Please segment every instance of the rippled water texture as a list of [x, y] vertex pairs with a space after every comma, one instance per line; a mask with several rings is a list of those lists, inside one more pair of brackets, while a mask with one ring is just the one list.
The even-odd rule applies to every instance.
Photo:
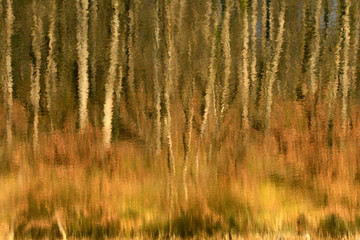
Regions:
[[110, 239], [129, 238], [152, 239], [156, 238], [235, 239], [293, 239], [360, 238], [360, 67], [359, 63], [360, 1], [354, 0], [0, 0], [0, 239]]

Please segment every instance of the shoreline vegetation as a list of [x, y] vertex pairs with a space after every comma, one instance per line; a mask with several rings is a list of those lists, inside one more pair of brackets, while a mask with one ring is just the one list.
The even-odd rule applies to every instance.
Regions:
[[0, 127], [0, 239], [272, 239], [356, 239], [360, 237], [360, 81], [359, 72], [360, 3], [356, 0], [208, 0], [156, 0], [152, 1], [130, 0], [0, 0]]
[[[281, 142], [275, 127], [265, 143], [265, 136], [254, 129], [241, 158], [231, 163], [223, 160], [233, 153], [228, 149], [236, 149], [232, 137], [224, 147], [224, 153], [216, 153], [217, 165], [207, 163], [205, 150], [201, 153], [199, 173], [196, 179], [195, 152], [190, 153], [188, 167], [187, 198], [184, 193], [182, 170], [174, 174], [174, 191], [171, 223], [173, 236], [196, 238], [222, 238], [231, 233], [233, 239], [239, 236], [249, 239], [276, 239], [280, 236], [303, 239], [307, 232], [314, 239], [321, 239], [325, 236], [358, 236], [360, 228], [360, 217], [355, 210], [358, 199], [358, 180], [355, 171], [357, 147], [353, 145], [351, 138], [341, 145], [342, 151], [334, 151], [332, 163], [326, 163], [329, 154], [326, 140], [315, 146], [307, 140], [313, 136], [306, 132], [297, 132], [292, 125], [286, 126], [283, 118]], [[161, 162], [167, 157], [165, 152], [155, 158], [149, 155], [146, 143], [135, 140], [123, 140], [112, 143], [110, 149], [105, 151], [102, 144], [102, 129], [89, 127], [81, 134], [75, 127], [70, 119], [64, 129], [50, 132], [40, 131], [38, 150], [34, 151], [31, 142], [24, 142], [20, 136], [13, 138], [14, 149], [12, 158], [4, 158], [1, 170], [1, 183], [2, 226], [9, 226], [18, 238], [61, 237], [56, 215], [60, 218], [69, 239], [96, 238], [163, 238], [169, 235], [168, 180], [167, 165]], [[27, 125], [22, 120], [24, 108], [14, 102], [14, 124], [25, 131]], [[298, 123], [306, 130], [306, 121], [301, 112], [289, 107], [293, 111], [285, 114], [298, 119]], [[182, 169], [184, 152], [180, 149], [174, 149], [177, 169]], [[317, 151], [317, 163], [312, 162], [313, 151]], [[310, 169], [319, 172], [311, 175], [307, 173]], [[320, 132], [314, 137], [324, 138]], [[192, 144], [198, 142], [196, 134]], [[276, 113], [274, 119], [284, 114]], [[8, 234], [6, 227], [1, 234]], [[339, 119], [338, 135], [341, 130]], [[175, 147], [181, 143], [174, 142]], [[275, 109], [283, 109], [275, 105]], [[40, 118], [40, 123], [46, 119]]]

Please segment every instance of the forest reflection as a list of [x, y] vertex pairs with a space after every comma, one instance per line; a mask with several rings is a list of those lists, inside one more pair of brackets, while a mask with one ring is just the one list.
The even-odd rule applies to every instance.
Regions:
[[355, 0], [194, 0], [0, 0], [0, 147], [0, 239], [35, 239], [201, 238], [294, 239], [355, 237], [360, 235], [360, 163], [360, 115], [359, 40], [360, 34], [359, 1]]

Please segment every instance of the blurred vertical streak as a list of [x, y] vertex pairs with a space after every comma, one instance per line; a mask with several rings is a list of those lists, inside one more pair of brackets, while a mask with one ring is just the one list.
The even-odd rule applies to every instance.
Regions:
[[112, 0], [112, 5], [114, 10], [112, 19], [111, 24], [111, 37], [110, 54], [109, 52], [110, 58], [110, 64], [108, 76], [108, 80], [105, 86], [105, 99], [104, 108], [103, 129], [103, 142], [105, 150], [108, 150], [110, 147], [112, 128], [113, 108], [114, 84], [117, 74], [119, 63], [119, 24], [120, 26], [119, 19], [119, 4], [117, 0]]
[[224, 20], [223, 18], [222, 39], [222, 45], [224, 53], [224, 63], [225, 67], [224, 72], [224, 77], [223, 81], [224, 81], [221, 101], [221, 106], [219, 122], [222, 122], [225, 113], [228, 108], [229, 96], [229, 84], [230, 84], [229, 80], [231, 72], [231, 63], [232, 65], [231, 57], [231, 53], [230, 32], [230, 25], [231, 15], [232, 5], [232, 1], [228, 1], [226, 6]]
[[258, 14], [258, 10], [257, 12], [258, 4], [258, 0], [253, 0], [251, 3], [251, 54], [251, 64], [250, 73], [251, 77], [252, 93], [252, 98], [254, 98], [256, 91], [256, 86], [258, 85], [257, 80], [258, 73], [257, 70], [257, 34]]
[[49, 46], [49, 51], [47, 59], [47, 66], [45, 80], [46, 93], [47, 105], [47, 109], [50, 119], [51, 130], [53, 130], [53, 103], [55, 96], [56, 92], [57, 76], [57, 64], [55, 58], [56, 44], [57, 46], [56, 39], [55, 30], [57, 22], [57, 9], [56, 0], [51, 0], [50, 23], [48, 35], [49, 41], [48, 48]]
[[34, 113], [33, 132], [33, 146], [35, 151], [39, 150], [38, 149], [38, 140], [39, 112], [40, 90], [41, 64], [41, 50], [43, 34], [43, 29], [41, 15], [39, 12], [39, 6], [37, 0], [33, 0], [33, 24], [31, 36], [32, 36], [32, 46], [34, 57], [32, 67], [33, 72], [31, 75], [31, 89], [30, 98]]
[[82, 133], [85, 129], [88, 121], [88, 96], [89, 90], [88, 67], [88, 58], [89, 54], [88, 49], [88, 8], [89, 4], [88, 0], [76, 0], [77, 16], [77, 27], [76, 34], [77, 42], [78, 64], [78, 82], [79, 102], [79, 118], [80, 130]]
[[315, 92], [317, 91], [319, 78], [319, 67], [320, 45], [321, 41], [320, 36], [320, 24], [321, 18], [322, 0], [318, 0], [316, 3], [315, 17], [314, 34], [313, 51], [312, 49], [310, 60], [310, 88], [311, 98], [314, 98]]
[[353, 5], [354, 7], [354, 11], [353, 15], [354, 23], [354, 30], [352, 34], [353, 45], [352, 49], [354, 49], [354, 54], [352, 54], [352, 66], [351, 75], [352, 73], [351, 80], [351, 88], [355, 88], [354, 89], [358, 88], [357, 84], [358, 72], [359, 63], [358, 65], [359, 54], [360, 26], [360, 22], [359, 9], [360, 5], [359, 1], [354, 1], [357, 2]]
[[[208, 69], [208, 77], [206, 85], [206, 90], [204, 98], [204, 103], [205, 107], [202, 119], [198, 144], [197, 148], [197, 152], [195, 162], [195, 172], [196, 182], [198, 182], [199, 174], [199, 155], [202, 144], [205, 136], [208, 131], [209, 125], [208, 127], [209, 121], [209, 117], [212, 109], [212, 113], [215, 118], [215, 96], [213, 91], [215, 82], [216, 74], [215, 64], [216, 58], [215, 59], [216, 53], [216, 36], [211, 34], [210, 27], [209, 28], [212, 17], [212, 4], [210, 0], [207, 4], [206, 13], [206, 17], [208, 21], [205, 23], [209, 25], [206, 29], [209, 31], [204, 32], [208, 34], [208, 36], [206, 36], [209, 40], [209, 44], [211, 47], [210, 57], [210, 61]], [[215, 33], [218, 25], [218, 17], [214, 15], [214, 31]]]
[[159, 1], [161, 0], [156, 0], [156, 5], [154, 9], [154, 44], [153, 42], [154, 48], [154, 73], [153, 77], [154, 87], [154, 93], [155, 123], [155, 152], [156, 156], [160, 156], [161, 146], [161, 140], [160, 142], [161, 136], [161, 86], [159, 76], [160, 53], [159, 46], [159, 30], [160, 32], [159, 23]]
[[97, 60], [97, 50], [98, 46], [97, 33], [98, 33], [97, 28], [99, 27], [98, 20], [99, 16], [98, 15], [98, 0], [90, 0], [89, 19], [89, 37], [90, 43], [89, 41], [90, 49], [90, 57], [89, 61], [90, 69], [90, 93], [95, 99], [96, 93], [96, 88]]
[[164, 96], [166, 112], [165, 121], [166, 132], [167, 140], [168, 156], [168, 160], [169, 168], [173, 175], [175, 175], [175, 167], [173, 150], [173, 146], [171, 123], [171, 101], [172, 85], [174, 81], [174, 73], [173, 68], [176, 67], [172, 65], [174, 60], [174, 53], [175, 49], [173, 31], [174, 31], [172, 23], [173, 23], [172, 13], [173, 1], [168, 1], [170, 2], [166, 5], [167, 27], [167, 45], [168, 43], [167, 55], [166, 70]]
[[12, 139], [13, 135], [12, 128], [12, 117], [13, 95], [13, 86], [12, 51], [11, 41], [13, 32], [13, 25], [15, 18], [13, 11], [13, 0], [7, 0], [6, 3], [5, 27], [5, 72], [6, 70], [4, 81], [5, 79], [4, 88], [4, 94], [6, 109], [6, 132], [7, 146], [9, 151], [12, 147]]
[[[333, 147], [333, 137], [334, 119], [334, 115], [336, 107], [336, 102], [338, 95], [339, 84], [341, 71], [341, 57], [342, 47], [344, 43], [344, 31], [343, 24], [341, 24], [343, 18], [343, 14], [344, 13], [340, 12], [340, 16], [338, 18], [338, 35], [339, 35], [335, 49], [335, 57], [334, 61], [335, 65], [334, 73], [330, 80], [329, 86], [329, 90], [328, 109], [328, 143], [329, 147]], [[340, 9], [340, 5], [339, 3], [339, 7]]]
[[[192, 76], [192, 84], [188, 87], [189, 95], [187, 100], [187, 104], [185, 114], [185, 120], [186, 118], [185, 125], [183, 134], [184, 148], [184, 164], [183, 175], [184, 193], [185, 199], [187, 202], [188, 198], [187, 177], [189, 158], [191, 148], [192, 136], [192, 128], [194, 117], [194, 111], [193, 100], [195, 89], [195, 78], [196, 77]], [[190, 64], [194, 63], [192, 61], [191, 44], [189, 41], [188, 50], [188, 60]]]
[[242, 90], [241, 94], [242, 98], [242, 128], [246, 131], [248, 130], [249, 126], [249, 121], [248, 117], [249, 109], [249, 83], [250, 85], [249, 78], [249, 62], [250, 64], [249, 57], [250, 54], [249, 49], [249, 34], [248, 13], [248, 7], [246, 6], [242, 13], [243, 13], [243, 34], [244, 38], [243, 42], [242, 59]]
[[164, 102], [166, 113], [164, 119], [165, 127], [167, 142], [167, 152], [168, 174], [168, 178], [169, 184], [168, 183], [169, 202], [169, 234], [171, 235], [173, 230], [172, 229], [173, 214], [174, 196], [175, 167], [175, 160], [173, 150], [172, 130], [171, 101], [171, 97], [172, 89], [174, 82], [174, 68], [177, 67], [173, 65], [174, 61], [175, 48], [174, 37], [174, 22], [173, 9], [174, 1], [170, 0], [165, 0], [166, 22], [167, 20], [166, 31], [166, 36], [167, 50], [165, 67], [165, 71]]
[[349, 99], [348, 97], [349, 93], [350, 81], [350, 77], [351, 77], [349, 64], [350, 52], [351, 37], [350, 26], [350, 0], [345, 0], [345, 13], [343, 17], [344, 39], [342, 69], [341, 79], [340, 79], [342, 86], [342, 97], [341, 102], [342, 100], [341, 111], [341, 124], [343, 132], [344, 137], [349, 129], [348, 122], [348, 103]]
[[[271, 61], [269, 58], [270, 63], [270, 67], [269, 72], [266, 76], [267, 81], [266, 98], [266, 108], [265, 112], [266, 116], [265, 119], [265, 131], [267, 135], [270, 127], [271, 115], [272, 111], [273, 99], [273, 85], [278, 75], [279, 67], [279, 63], [281, 55], [283, 44], [283, 39], [285, 27], [285, 8], [286, 10], [285, 4], [287, 3], [282, 2], [281, 4], [279, 16], [279, 26], [276, 37], [275, 44], [274, 52], [271, 58]], [[271, 8], [270, 12], [275, 11], [273, 10], [275, 9]]]

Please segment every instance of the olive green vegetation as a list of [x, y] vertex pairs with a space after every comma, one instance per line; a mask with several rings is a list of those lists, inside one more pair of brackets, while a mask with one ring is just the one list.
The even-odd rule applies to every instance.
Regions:
[[0, 156], [0, 238], [31, 239], [69, 239], [168, 238], [221, 239], [226, 238], [267, 239], [344, 238], [357, 237], [360, 233], [360, 217], [358, 213], [360, 202], [360, 137], [359, 72], [360, 3], [356, 0], [293, 0], [289, 1], [273, 0], [151, 0], [0, 0], [0, 97]]

